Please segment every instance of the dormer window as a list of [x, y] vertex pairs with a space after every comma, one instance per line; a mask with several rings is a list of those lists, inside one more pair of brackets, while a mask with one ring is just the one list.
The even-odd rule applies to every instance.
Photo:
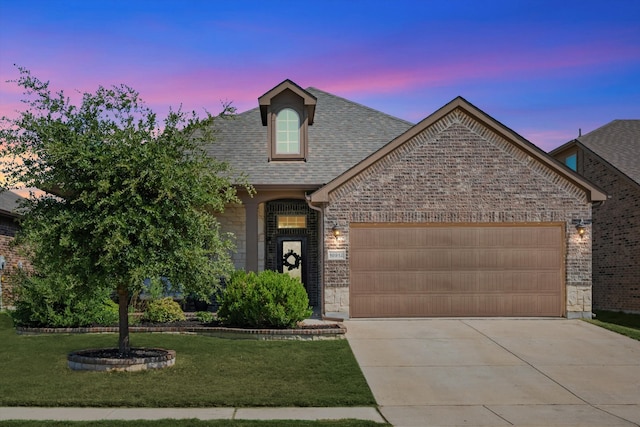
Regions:
[[259, 98], [259, 102], [262, 122], [267, 128], [268, 161], [306, 161], [308, 152], [308, 126], [313, 124], [316, 103], [317, 101], [315, 97], [289, 80], [286, 80]]
[[573, 153], [573, 154], [568, 155], [564, 160], [565, 165], [572, 169], [572, 170], [577, 171], [577, 153]]
[[275, 128], [276, 144], [276, 155], [301, 155], [300, 144], [300, 116], [296, 111], [290, 108], [285, 108], [276, 113], [276, 124]]
[[563, 163], [568, 167], [574, 171], [578, 171], [581, 161], [578, 150], [574, 147], [570, 147], [572, 148], [564, 151], [559, 155], [554, 155], [555, 158], [559, 160]]

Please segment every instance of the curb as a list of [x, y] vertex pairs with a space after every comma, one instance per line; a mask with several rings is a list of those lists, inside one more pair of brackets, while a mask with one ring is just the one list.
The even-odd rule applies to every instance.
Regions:
[[330, 420], [351, 419], [366, 420], [381, 423], [387, 423], [376, 407], [325, 407], [251, 408], [77, 408], [57, 407], [53, 408], [39, 407], [0, 407], [0, 421], [13, 420], [40, 420], [73, 421], [124, 420], [194, 419], [205, 420], [311, 420]]

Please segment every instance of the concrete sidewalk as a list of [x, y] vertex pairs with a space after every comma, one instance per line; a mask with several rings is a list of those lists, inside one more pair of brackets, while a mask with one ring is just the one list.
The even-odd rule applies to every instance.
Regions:
[[11, 420], [43, 420], [68, 421], [121, 420], [155, 420], [164, 419], [237, 420], [328, 420], [351, 419], [368, 420], [381, 423], [386, 422], [376, 408], [366, 407], [305, 408], [140, 408], [53, 408], [31, 407], [0, 407], [0, 421]]
[[593, 426], [622, 426], [631, 427], [640, 425], [640, 342], [628, 338], [579, 320], [555, 319], [453, 319], [375, 320], [347, 320], [347, 337], [384, 417], [396, 427], [423, 426]]

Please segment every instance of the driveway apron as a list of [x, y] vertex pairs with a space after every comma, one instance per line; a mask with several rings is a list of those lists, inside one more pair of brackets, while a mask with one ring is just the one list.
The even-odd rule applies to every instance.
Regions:
[[415, 426], [640, 426], [640, 342], [617, 334], [580, 320], [554, 319], [441, 319], [389, 320], [368, 319], [347, 321], [347, 338], [384, 417], [396, 427]]

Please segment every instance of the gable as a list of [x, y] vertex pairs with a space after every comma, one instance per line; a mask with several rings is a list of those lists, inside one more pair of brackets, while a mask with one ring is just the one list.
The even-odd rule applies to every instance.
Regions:
[[263, 126], [267, 124], [267, 118], [269, 107], [279, 98], [285, 97], [286, 98], [296, 100], [293, 102], [299, 102], [305, 107], [308, 118], [309, 125], [312, 125], [314, 121], [315, 107], [317, 102], [317, 98], [307, 91], [306, 91], [290, 80], [287, 79], [269, 91], [258, 98]]
[[[429, 200], [446, 199], [452, 192], [459, 198], [466, 193], [470, 201], [477, 204], [486, 201], [487, 208], [502, 194], [527, 194], [526, 198], [544, 198], [547, 191], [549, 196], [560, 191], [574, 199], [591, 200], [604, 200], [605, 195], [578, 175], [558, 165], [556, 161], [512, 131], [494, 120], [461, 98], [457, 98], [421, 122], [345, 173], [311, 195], [311, 202], [324, 203], [353, 191], [362, 191], [372, 182], [386, 180], [393, 190], [394, 204], [403, 198], [409, 200], [417, 194], [434, 194]], [[486, 196], [489, 190], [493, 190], [493, 199]], [[521, 182], [526, 187], [518, 187], [516, 182]]]

